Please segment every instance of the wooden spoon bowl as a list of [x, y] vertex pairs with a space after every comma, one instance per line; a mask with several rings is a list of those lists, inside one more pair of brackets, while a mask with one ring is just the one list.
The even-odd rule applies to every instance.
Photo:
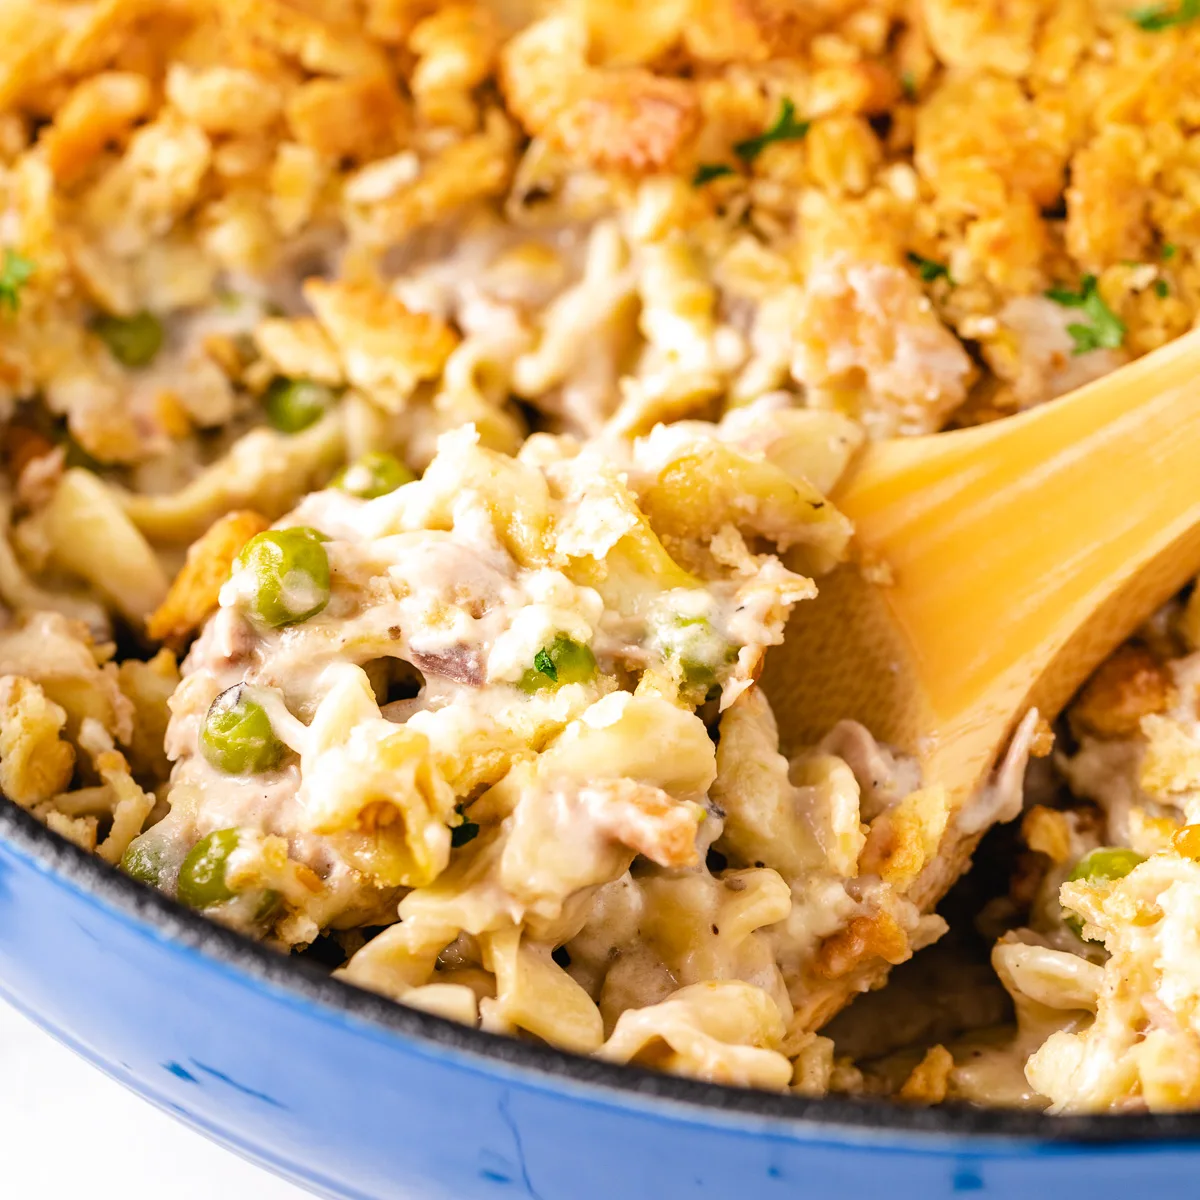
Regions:
[[819, 580], [819, 597], [797, 608], [782, 647], [771, 652], [762, 681], [776, 710], [786, 751], [815, 742], [843, 717], [861, 720], [878, 738], [918, 757], [927, 782], [941, 782], [960, 803], [982, 786], [1020, 719], [1032, 707], [1052, 720], [1094, 667], [1200, 569], [1200, 330], [1070, 394], [1011, 418], [972, 429], [871, 445], [833, 498], [856, 525], [856, 559]]

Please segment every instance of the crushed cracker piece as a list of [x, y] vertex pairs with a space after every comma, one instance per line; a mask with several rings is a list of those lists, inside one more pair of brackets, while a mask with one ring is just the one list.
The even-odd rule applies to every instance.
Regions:
[[216, 608], [220, 588], [229, 577], [234, 560], [251, 537], [270, 526], [269, 520], [252, 511], [236, 511], [221, 517], [189, 548], [185, 565], [173, 581], [164, 602], [147, 618], [147, 632], [151, 638], [179, 649]]

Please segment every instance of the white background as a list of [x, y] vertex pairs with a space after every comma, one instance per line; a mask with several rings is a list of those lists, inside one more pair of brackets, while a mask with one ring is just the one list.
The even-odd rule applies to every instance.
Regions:
[[5, 1194], [27, 1200], [131, 1200], [141, 1197], [168, 1197], [172, 1200], [313, 1200], [310, 1194], [263, 1171], [201, 1137], [116, 1084], [0, 1001], [0, 1143]]

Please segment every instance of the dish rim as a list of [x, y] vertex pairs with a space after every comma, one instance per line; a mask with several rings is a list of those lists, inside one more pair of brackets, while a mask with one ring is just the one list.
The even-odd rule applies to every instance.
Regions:
[[966, 1150], [961, 1141], [1000, 1143], [1001, 1150], [1029, 1142], [1046, 1150], [1099, 1143], [1122, 1143], [1146, 1150], [1157, 1144], [1200, 1141], [1200, 1114], [1097, 1114], [1051, 1117], [1027, 1110], [948, 1105], [935, 1108], [908, 1106], [889, 1100], [841, 1096], [805, 1097], [711, 1083], [593, 1059], [552, 1047], [475, 1029], [342, 982], [315, 965], [283, 955], [196, 913], [155, 889], [138, 882], [55, 833], [9, 799], [0, 796], [0, 838], [50, 876], [75, 886], [90, 900], [103, 902], [122, 916], [219, 964], [322, 1009], [363, 1022], [375, 1032], [457, 1055], [475, 1067], [514, 1070], [547, 1088], [563, 1082], [616, 1106], [663, 1102], [663, 1114], [701, 1122], [715, 1118], [756, 1120], [849, 1143], [899, 1134], [925, 1135]]

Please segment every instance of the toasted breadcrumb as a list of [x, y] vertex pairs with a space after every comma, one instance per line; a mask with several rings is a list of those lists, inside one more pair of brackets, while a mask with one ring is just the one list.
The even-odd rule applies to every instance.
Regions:
[[73, 747], [61, 737], [66, 723], [66, 713], [61, 707], [48, 699], [40, 687], [28, 679], [7, 675], [0, 679], [0, 790], [4, 795], [27, 808], [50, 799], [54, 794], [65, 789], [73, 773], [75, 758]]
[[909, 938], [891, 913], [881, 912], [873, 915], [854, 918], [846, 929], [825, 941], [818, 955], [817, 970], [826, 978], [837, 979], [877, 959], [894, 964], [904, 961], [911, 953]]
[[[301, 806], [312, 828], [247, 832], [228, 876], [250, 898], [217, 916], [282, 945], [303, 946], [336, 924], [389, 925], [377, 938], [342, 932], [358, 982], [464, 1020], [599, 1052], [717, 1080], [815, 1093], [872, 1086], [815, 1028], [946, 928], [926, 906], [963, 869], [952, 811], [935, 779], [885, 789], [850, 765], [870, 734], [788, 764], [756, 677], [793, 604], [813, 593], [768, 553], [797, 545], [826, 566], [845, 559], [853, 530], [825, 498], [861, 442], [1000, 419], [1081, 386], [1183, 334], [1199, 320], [1200, 24], [1166, 9], [1149, 21], [1108, 0], [561, 0], [536, 5], [470, 0], [11, 0], [0, 7], [0, 400], [5, 472], [0, 553], [0, 789], [63, 835], [116, 864], [135, 838], [150, 837], [172, 872], [217, 815], [167, 778], [191, 750], [214, 697], [174, 655], [199, 632], [194, 655], [252, 687], [283, 688], [267, 718], [296, 781], [308, 776], [321, 738], [338, 744]], [[1200, 1103], [1189, 937], [1196, 927], [1200, 770], [1197, 697], [1200, 589], [1101, 666], [1057, 730], [1038, 723], [1034, 780], [1061, 772], [1083, 807], [1048, 799], [1028, 810], [1005, 918], [1031, 921], [996, 951], [1022, 1020], [1035, 1010], [1044, 1027], [1021, 1031], [1030, 1084], [1061, 1106], [1176, 1108]], [[392, 571], [403, 619], [388, 620], [364, 663], [332, 662], [339, 700], [318, 720], [291, 694], [299, 659], [268, 681], [242, 671], [255, 640], [234, 613], [212, 614], [240, 546], [297, 505], [328, 507], [332, 533], [357, 500], [341, 486], [303, 501], [350, 462], [380, 490], [367, 521], [405, 510], [388, 553], [420, 528], [437, 544], [468, 511], [484, 551], [445, 589], [406, 548]], [[717, 779], [605, 778], [605, 751], [578, 789], [521, 774], [578, 715], [549, 650], [596, 633], [581, 612], [652, 579], [638, 616], [714, 578], [737, 596], [736, 621], [761, 628], [730, 660], [693, 660], [708, 619], [682, 610], [653, 634], [679, 645], [595, 676], [598, 737], [612, 749], [610, 697], [658, 715], [631, 740], [669, 774], [715, 759]], [[508, 556], [542, 588], [555, 570], [571, 576], [527, 605], [496, 680], [462, 638], [500, 613], [510, 592], [487, 573]], [[513, 907], [479, 923], [461, 864], [486, 860], [520, 823], [500, 873]], [[901, 1099], [929, 1104], [961, 1093], [950, 1050], [937, 1044], [899, 1087]], [[1068, 878], [1094, 850], [1149, 859], [1118, 880]], [[319, 385], [312, 411], [279, 412], [272, 399], [287, 380]], [[499, 689], [504, 703], [486, 712], [441, 703], [448, 688]], [[434, 634], [409, 653], [420, 692], [394, 654], [417, 610]], [[148, 610], [154, 658], [112, 658]], [[336, 839], [315, 869], [294, 858], [312, 837]], [[442, 443], [476, 463], [462, 475], [437, 463]], [[380, 743], [338, 740], [367, 713]], [[274, 795], [256, 784], [226, 828]], [[686, 710], [690, 739], [657, 736]], [[338, 910], [342, 899], [374, 871], [374, 890]], [[556, 896], [543, 887], [553, 870], [575, 882]], [[890, 565], [861, 564], [883, 586]]]
[[1137, 734], [1143, 717], [1164, 712], [1171, 703], [1172, 688], [1168, 674], [1150, 651], [1141, 645], [1129, 644], [1120, 648], [1089, 680], [1071, 710], [1071, 719], [1074, 727], [1101, 737], [1114, 738]]
[[385, 407], [402, 407], [419, 382], [437, 377], [458, 340], [447, 324], [428, 314], [412, 312], [381, 289], [368, 284], [354, 285], [310, 280], [304, 292], [341, 359], [343, 371], [349, 381], [376, 397]]
[[931, 1105], [943, 1102], [947, 1096], [950, 1074], [954, 1066], [954, 1058], [943, 1045], [936, 1045], [928, 1050], [919, 1064], [914, 1068], [899, 1090], [897, 1098], [911, 1103]]
[[235, 559], [250, 538], [268, 527], [270, 522], [258, 513], [245, 510], [229, 513], [220, 518], [189, 548], [185, 564], [175, 577], [163, 602], [146, 620], [147, 635], [178, 650], [216, 608], [219, 590], [229, 577]]

